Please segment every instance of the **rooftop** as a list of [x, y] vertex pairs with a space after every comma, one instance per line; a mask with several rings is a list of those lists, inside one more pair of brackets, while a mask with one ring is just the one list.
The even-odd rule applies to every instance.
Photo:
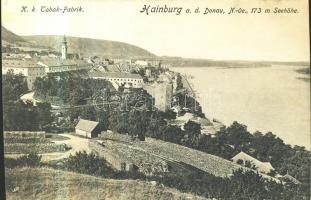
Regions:
[[33, 60], [13, 59], [3, 59], [2, 62], [2, 67], [4, 67], [25, 68], [40, 67], [37, 63], [37, 62]]
[[240, 159], [240, 160], [244, 160], [245, 162], [245, 160], [253, 162], [251, 163], [256, 166], [258, 171], [265, 172], [267, 173], [271, 171], [272, 170], [274, 170], [273, 166], [268, 162], [262, 162], [251, 156], [247, 154], [242, 151], [236, 155], [231, 159], [234, 161], [236, 161]]
[[142, 79], [142, 78], [139, 74], [125, 73], [120, 72], [110, 73], [106, 73], [98, 71], [91, 71], [93, 72], [89, 72], [89, 76], [91, 77], [95, 77], [112, 78], [127, 78], [138, 79]]
[[100, 122], [92, 121], [88, 120], [80, 119], [77, 125], [76, 124], [76, 129], [78, 129], [89, 132], [93, 131], [99, 123]]
[[89, 63], [85, 62], [87, 61], [76, 59], [66, 59], [66, 60], [58, 58], [51, 58], [47, 59], [41, 59], [40, 62], [41, 63], [44, 65], [49, 66], [58, 66], [75, 65], [89, 65]]
[[33, 67], [50, 66], [88, 66], [89, 64], [85, 61], [76, 59], [68, 60], [64, 60], [56, 58], [44, 59], [25, 59], [9, 58], [6, 58], [2, 59], [2, 66], [5, 67], [14, 67], [29, 68]]

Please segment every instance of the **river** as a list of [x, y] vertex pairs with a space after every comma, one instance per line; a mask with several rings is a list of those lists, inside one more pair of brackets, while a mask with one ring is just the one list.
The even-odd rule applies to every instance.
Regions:
[[174, 67], [172, 70], [192, 76], [189, 80], [197, 94], [197, 98], [201, 105], [206, 116], [211, 119], [215, 118], [221, 121], [228, 127], [234, 120], [247, 125], [249, 131], [253, 132], [257, 130], [263, 133], [270, 131], [282, 139], [288, 144], [305, 146], [310, 151], [310, 82], [299, 79], [296, 77], [307, 78], [307, 75], [297, 73], [295, 70], [301, 68], [296, 66], [273, 66], [271, 67], [233, 68], [213, 67]]

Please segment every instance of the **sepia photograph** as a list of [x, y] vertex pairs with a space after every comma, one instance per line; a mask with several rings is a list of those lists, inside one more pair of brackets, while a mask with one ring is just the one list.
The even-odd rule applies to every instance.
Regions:
[[310, 55], [309, 4], [306, 0], [98, 0], [1, 0], [2, 132], [0, 139], [2, 148], [1, 162], [3, 175], [0, 179], [3, 192], [0, 199], [15, 200], [252, 200], [309, 200], [311, 187]]

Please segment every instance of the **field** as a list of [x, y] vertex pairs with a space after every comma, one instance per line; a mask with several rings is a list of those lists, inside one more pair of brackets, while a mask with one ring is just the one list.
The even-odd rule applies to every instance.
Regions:
[[182, 193], [174, 189], [172, 189], [159, 185], [154, 182], [149, 182], [134, 180], [120, 180], [106, 179], [75, 173], [56, 170], [49, 168], [16, 168], [14, 169], [6, 169], [6, 184], [7, 198], [8, 200], [19, 199], [47, 199], [68, 199], [81, 200], [85, 199], [90, 200], [97, 199], [121, 200], [126, 199], [135, 199], [139, 200], [150, 199], [164, 200], [173, 199], [190, 199], [194, 200], [204, 199], [204, 198]]
[[33, 152], [41, 154], [43, 153], [62, 152], [66, 151], [68, 147], [66, 145], [62, 144], [57, 144], [51, 141], [60, 141], [70, 139], [63, 136], [58, 135], [54, 134], [46, 134], [46, 138], [40, 137], [35, 137], [27, 136], [23, 137], [17, 136], [9, 136], [4, 138], [4, 152], [7, 154], [27, 154]]

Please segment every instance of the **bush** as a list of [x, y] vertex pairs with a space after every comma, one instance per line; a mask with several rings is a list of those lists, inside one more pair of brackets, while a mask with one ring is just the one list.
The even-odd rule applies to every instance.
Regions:
[[76, 172], [81, 173], [93, 175], [97, 175], [105, 177], [111, 177], [113, 174], [113, 169], [108, 166], [106, 160], [97, 156], [93, 153], [88, 154], [86, 151], [82, 151], [84, 152], [76, 152], [75, 156], [71, 155], [70, 155], [68, 159], [65, 163], [65, 167], [67, 170]]
[[5, 153], [19, 153], [23, 154], [27, 153], [29, 154], [33, 152], [38, 153], [43, 153], [62, 152], [68, 150], [68, 148], [64, 148], [63, 146], [65, 145], [61, 145], [53, 143], [6, 143], [4, 145], [4, 149]]
[[43, 157], [35, 153], [31, 153], [27, 155], [24, 155], [16, 159], [10, 158], [5, 158], [5, 162], [4, 163], [5, 167], [11, 168], [20, 167], [37, 167], [41, 166], [41, 158]]

